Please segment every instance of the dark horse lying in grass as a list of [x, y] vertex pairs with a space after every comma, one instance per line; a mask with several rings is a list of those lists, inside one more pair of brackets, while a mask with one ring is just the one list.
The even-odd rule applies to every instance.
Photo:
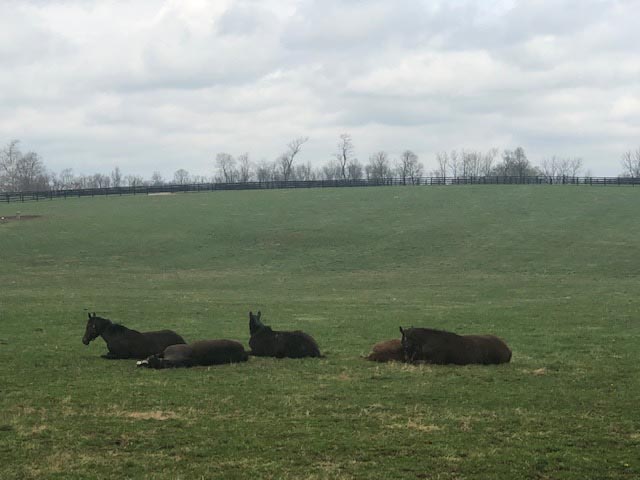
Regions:
[[90, 314], [82, 341], [86, 345], [101, 335], [107, 345], [108, 353], [101, 357], [109, 359], [143, 359], [155, 354], [161, 353], [166, 347], [176, 344], [185, 344], [184, 339], [174, 331], [167, 330], [148, 332], [139, 332], [114, 323], [107, 319], [96, 316], [95, 312]]
[[421, 361], [434, 364], [455, 364], [459, 365], [476, 364], [495, 364], [506, 363], [510, 361], [512, 353], [508, 346], [498, 337], [491, 335], [459, 335], [445, 331], [423, 328], [412, 328], [404, 329], [400, 327], [402, 335], [402, 344], [405, 360], [412, 363]]
[[281, 358], [321, 357], [319, 348], [315, 340], [309, 335], [301, 331], [273, 331], [270, 327], [263, 324], [260, 320], [261, 312], [256, 315], [249, 311], [250, 323], [250, 338], [249, 343], [252, 355]]
[[372, 348], [372, 352], [365, 358], [370, 361], [383, 362], [397, 361], [401, 362], [404, 361], [404, 353], [401, 340], [397, 339], [392, 339], [377, 343]]
[[243, 346], [238, 342], [231, 340], [219, 339], [217, 340], [207, 340], [197, 341], [190, 344], [172, 345], [166, 348], [162, 353], [150, 356], [145, 360], [137, 362], [137, 366], [159, 369], [166, 368], [191, 367], [199, 365], [204, 366], [233, 363], [243, 362], [248, 360], [248, 355]]

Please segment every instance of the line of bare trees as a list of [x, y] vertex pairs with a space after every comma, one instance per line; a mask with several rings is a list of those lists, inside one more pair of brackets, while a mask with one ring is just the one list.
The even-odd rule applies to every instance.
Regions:
[[[254, 166], [250, 161], [248, 154], [243, 154], [236, 159], [228, 153], [219, 153], [216, 158], [217, 174], [214, 179], [219, 182], [244, 182], [250, 180], [264, 181], [285, 180], [359, 180], [365, 178], [369, 180], [383, 180], [391, 178], [399, 178], [405, 183], [412, 183], [424, 174], [424, 165], [420, 162], [417, 154], [410, 150], [403, 151], [399, 157], [392, 159], [386, 151], [379, 151], [369, 155], [368, 162], [364, 165], [356, 158], [352, 137], [345, 133], [340, 136], [336, 151], [325, 165], [315, 169], [309, 163], [293, 164], [294, 159], [300, 152], [302, 145], [308, 141], [308, 137], [299, 137], [288, 144], [288, 150], [274, 162], [263, 161]], [[436, 154], [436, 168], [428, 173], [435, 177], [525, 176], [543, 176], [555, 180], [564, 177], [573, 177], [590, 172], [583, 172], [583, 163], [581, 158], [554, 157], [543, 159], [540, 165], [536, 166], [531, 163], [522, 147], [511, 150], [504, 150], [501, 155], [496, 147], [485, 152], [473, 150], [453, 150], [449, 152], [443, 151]]]
[[453, 150], [449, 152], [444, 151], [436, 154], [436, 160], [437, 168], [431, 172], [431, 176], [442, 177], [448, 176], [455, 177], [510, 176], [539, 176], [554, 179], [559, 179], [563, 177], [574, 177], [584, 173], [582, 158], [569, 158], [553, 156], [542, 160], [539, 166], [531, 164], [522, 146], [512, 150], [504, 150], [499, 160], [499, 150], [495, 147], [485, 152], [470, 150]]
[[298, 137], [289, 142], [285, 151], [273, 161], [263, 160], [256, 164], [250, 162], [249, 155], [245, 153], [236, 157], [226, 152], [218, 153], [215, 162], [216, 172], [214, 181], [229, 183], [255, 180], [262, 182], [270, 181], [305, 180], [359, 180], [363, 179], [380, 180], [395, 177], [408, 181], [412, 181], [423, 175], [424, 167], [415, 153], [407, 149], [396, 159], [392, 160], [386, 151], [379, 151], [369, 156], [368, 164], [363, 165], [356, 157], [352, 138], [348, 133], [340, 135], [336, 150], [326, 164], [316, 168], [309, 162], [295, 164], [304, 144], [308, 141], [308, 137]]
[[71, 168], [64, 169], [57, 173], [47, 170], [41, 157], [37, 153], [30, 151], [25, 153], [20, 149], [20, 140], [11, 140], [0, 152], [0, 191], [9, 192], [55, 190], [64, 190], [152, 185], [199, 183], [206, 183], [214, 180], [208, 177], [190, 175], [188, 171], [180, 169], [175, 172], [173, 178], [165, 180], [159, 171], [154, 172], [149, 180], [139, 175], [124, 174], [117, 165], [109, 174], [100, 173], [90, 174], [75, 174]]
[[[340, 137], [335, 150], [326, 164], [314, 168], [309, 161], [300, 163], [301, 151], [310, 138], [302, 136], [295, 138], [288, 143], [284, 152], [272, 161], [263, 160], [257, 163], [251, 161], [249, 153], [243, 153], [235, 157], [225, 152], [217, 153], [215, 160], [215, 174], [211, 177], [191, 174], [182, 168], [175, 171], [172, 178], [166, 179], [156, 170], [148, 180], [138, 175], [125, 175], [118, 166], [108, 174], [98, 173], [87, 175], [76, 175], [72, 169], [64, 169], [58, 173], [47, 171], [41, 156], [32, 151], [22, 152], [19, 140], [11, 140], [0, 152], [0, 190], [5, 192], [139, 186], [157, 186], [166, 184], [229, 183], [256, 181], [319, 180], [385, 180], [391, 178], [400, 178], [406, 183], [411, 183], [425, 174], [424, 167], [417, 154], [408, 149], [393, 159], [385, 150], [372, 153], [365, 164], [361, 163], [356, 156], [352, 136], [344, 132]], [[542, 176], [556, 180], [563, 177], [590, 176], [590, 172], [584, 172], [582, 158], [553, 156], [543, 159], [538, 166], [531, 164], [522, 146], [512, 150], [504, 150], [501, 154], [496, 147], [485, 151], [464, 149], [438, 152], [435, 157], [436, 168], [427, 174], [436, 177], [527, 176]], [[623, 153], [621, 160], [622, 171], [620, 176], [640, 177], [640, 148]]]

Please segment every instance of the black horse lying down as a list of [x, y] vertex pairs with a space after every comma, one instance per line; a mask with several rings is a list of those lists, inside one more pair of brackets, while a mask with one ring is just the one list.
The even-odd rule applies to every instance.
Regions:
[[200, 365], [204, 366], [231, 363], [243, 362], [248, 360], [248, 355], [241, 344], [235, 341], [223, 339], [217, 340], [207, 340], [197, 341], [190, 344], [174, 345], [167, 347], [162, 353], [148, 357], [146, 360], [138, 361], [136, 366], [159, 369], [166, 368], [189, 367]]
[[166, 330], [141, 333], [127, 328], [121, 325], [112, 323], [109, 319], [99, 317], [94, 313], [90, 314], [82, 341], [86, 346], [100, 335], [107, 344], [108, 353], [101, 357], [109, 359], [143, 359], [161, 352], [170, 345], [185, 343], [184, 339], [174, 331]]
[[250, 354], [256, 356], [261, 356], [283, 358], [321, 357], [319, 348], [315, 340], [309, 335], [301, 331], [273, 331], [270, 327], [263, 324], [260, 320], [261, 312], [256, 315], [249, 311], [250, 325], [249, 323], [251, 336], [249, 342], [251, 350]]
[[512, 353], [504, 341], [494, 335], [459, 335], [445, 331], [423, 328], [414, 328], [404, 329], [400, 326], [405, 361], [410, 362], [422, 361], [434, 364], [455, 364], [459, 365], [474, 364], [495, 364], [506, 363], [510, 361]]

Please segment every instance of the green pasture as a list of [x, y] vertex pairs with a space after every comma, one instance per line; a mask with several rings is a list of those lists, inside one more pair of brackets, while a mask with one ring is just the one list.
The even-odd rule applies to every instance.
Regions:
[[[0, 215], [41, 215], [36, 219], [0, 223], [0, 479], [154, 478], [159, 479], [640, 479], [640, 188], [549, 186], [456, 186], [450, 187], [397, 187], [220, 192], [159, 196], [101, 197], [0, 205]], [[241, 365], [157, 371], [135, 368], [135, 361], [100, 359], [106, 348], [101, 338], [87, 347], [81, 343], [88, 310], [138, 330], [175, 329], [187, 339], [232, 338], [248, 346], [248, 310], [262, 310], [263, 321], [276, 329], [302, 329], [315, 337], [327, 358], [296, 360], [253, 358]], [[503, 338], [513, 350], [512, 363], [500, 366], [414, 366], [403, 364], [374, 364], [361, 359], [377, 341], [399, 337], [399, 325], [440, 328], [463, 333], [493, 333]]]

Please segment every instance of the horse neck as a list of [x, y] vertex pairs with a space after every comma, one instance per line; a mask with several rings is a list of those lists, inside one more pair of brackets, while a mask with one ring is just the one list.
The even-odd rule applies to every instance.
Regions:
[[109, 322], [102, 332], [101, 335], [105, 341], [109, 342], [109, 340], [127, 333], [131, 330], [121, 325], [117, 325], [110, 321]]

